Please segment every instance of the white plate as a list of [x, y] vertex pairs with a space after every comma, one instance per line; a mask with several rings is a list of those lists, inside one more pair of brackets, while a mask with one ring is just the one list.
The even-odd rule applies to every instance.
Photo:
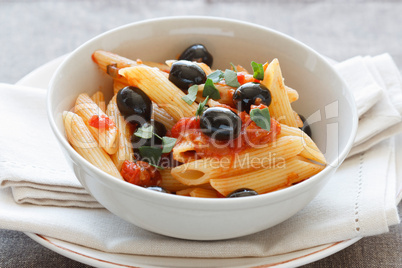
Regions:
[[[42, 245], [57, 253], [82, 263], [97, 267], [106, 267], [110, 268], [125, 267], [256, 267], [295, 267], [303, 265], [319, 260], [335, 253], [357, 242], [361, 238], [356, 238], [349, 240], [341, 241], [307, 249], [274, 256], [264, 257], [231, 258], [219, 259], [180, 258], [143, 256], [123, 254], [116, 254], [108, 253], [88, 248], [71, 243], [37, 234], [29, 233], [25, 233], [31, 238]], [[53, 73], [65, 57], [64, 55], [38, 68], [21, 79], [17, 84], [34, 87], [47, 88]]]

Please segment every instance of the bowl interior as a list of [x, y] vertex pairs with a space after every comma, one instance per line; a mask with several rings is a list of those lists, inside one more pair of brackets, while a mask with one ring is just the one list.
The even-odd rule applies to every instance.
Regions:
[[203, 43], [214, 57], [213, 69], [223, 69], [230, 68], [230, 63], [239, 64], [245, 67], [251, 71], [250, 62], [255, 61], [261, 63], [278, 58], [286, 84], [299, 92], [300, 98], [292, 105], [296, 111], [308, 119], [312, 128], [313, 138], [324, 154], [330, 165], [337, 166], [343, 160], [351, 146], [356, 129], [356, 113], [352, 96], [345, 85], [325, 59], [309, 48], [297, 41], [280, 33], [256, 25], [230, 20], [214, 18], [190, 17], [160, 19], [131, 24], [108, 32], [86, 43], [71, 54], [62, 64], [56, 72], [51, 82], [48, 101], [50, 114], [50, 121], [55, 123], [58, 137], [63, 140], [64, 146], [68, 146], [64, 136], [64, 132], [61, 114], [66, 110], [70, 110], [78, 94], [85, 92], [90, 94], [102, 89], [107, 99], [112, 95], [112, 81], [108, 76], [101, 72], [91, 59], [91, 55], [95, 50], [100, 49], [111, 51], [131, 59], [140, 59], [150, 61], [163, 62], [168, 59], [174, 59], [188, 46], [195, 43]]

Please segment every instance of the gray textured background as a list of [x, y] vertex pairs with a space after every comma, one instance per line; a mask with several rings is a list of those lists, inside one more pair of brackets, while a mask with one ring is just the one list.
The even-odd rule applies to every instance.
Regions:
[[[140, 20], [165, 16], [184, 15], [203, 15], [233, 18], [255, 23], [278, 30], [298, 39], [325, 55], [339, 61], [358, 55], [375, 55], [388, 52], [394, 59], [402, 71], [402, 2], [394, 0], [382, 1], [333, 0], [321, 1], [304, 0], [262, 1], [244, 1], [204, 0], [186, 1], [168, 0], [126, 1], [122, 0], [112, 1], [103, 0], [95, 1], [69, 1], [65, 0], [49, 1], [0, 1], [0, 82], [14, 83], [36, 68], [57, 57], [68, 53], [84, 42], [100, 33], [118, 26]], [[366, 238], [338, 253], [303, 267], [402, 267], [402, 225], [392, 227], [390, 232], [379, 236]], [[12, 231], [0, 230], [0, 267], [89, 267], [61, 256], [45, 248], [33, 241], [24, 234]], [[400, 214], [402, 208], [399, 204]]]

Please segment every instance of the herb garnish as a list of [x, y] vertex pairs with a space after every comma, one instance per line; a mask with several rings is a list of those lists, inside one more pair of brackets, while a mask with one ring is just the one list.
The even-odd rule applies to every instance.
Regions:
[[220, 93], [216, 87], [211, 79], [207, 79], [204, 85], [203, 93], [202, 96], [205, 97], [209, 96], [211, 98], [215, 100], [219, 100], [221, 98]]
[[209, 96], [207, 96], [203, 102], [199, 103], [199, 105], [195, 115], [197, 118], [197, 116], [201, 116], [205, 109], [205, 106], [208, 100], [209, 100]]
[[196, 98], [198, 91], [198, 85], [192, 85], [188, 90], [188, 94], [182, 97], [182, 98], [188, 105], [192, 105], [192, 104], [196, 99]]
[[269, 110], [268, 108], [260, 109], [257, 108], [255, 109], [250, 110], [250, 119], [256, 123], [256, 125], [265, 130], [270, 131], [271, 123], [270, 115]]
[[262, 64], [257, 63], [253, 61], [252, 60], [251, 64], [254, 73], [253, 76], [255, 79], [262, 80], [264, 79], [264, 69]]
[[207, 76], [207, 78], [212, 80], [214, 82], [212, 83], [217, 83], [221, 81], [224, 77], [224, 73], [220, 70], [217, 70], [213, 72]]
[[240, 85], [237, 78], [237, 72], [227, 69], [226, 69], [224, 74], [225, 82], [228, 86], [235, 87], [239, 87]]

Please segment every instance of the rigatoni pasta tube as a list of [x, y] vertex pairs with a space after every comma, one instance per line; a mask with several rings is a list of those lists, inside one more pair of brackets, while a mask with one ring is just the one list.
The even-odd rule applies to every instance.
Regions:
[[293, 110], [291, 106], [283, 80], [283, 79], [278, 59], [274, 59], [267, 67], [264, 73], [264, 79], [260, 82], [271, 91], [272, 101], [269, 108], [270, 115], [278, 121], [292, 127], [297, 127], [297, 125]]
[[313, 163], [306, 159], [298, 156], [286, 160], [284, 166], [282, 167], [267, 169], [261, 169], [248, 172], [247, 176], [241, 175], [235, 175], [230, 177], [211, 179], [210, 182], [211, 186], [223, 195], [226, 196], [236, 190], [242, 188], [247, 188], [255, 190], [258, 194], [262, 194], [277, 190], [281, 188], [290, 186], [295, 183], [302, 181], [316, 174], [322, 170], [325, 166]]
[[85, 93], [83, 93], [78, 96], [74, 109], [75, 113], [82, 117], [89, 130], [98, 142], [100, 146], [109, 154], [113, 154], [117, 151], [118, 147], [118, 137], [117, 139], [118, 130], [115, 125], [111, 125], [106, 129], [102, 129], [93, 127], [89, 125], [89, 120], [95, 115], [107, 117], [107, 116], [91, 98]]
[[281, 165], [285, 159], [298, 155], [303, 149], [303, 145], [302, 140], [298, 137], [286, 136], [280, 138], [263, 148], [255, 149], [253, 148], [247, 149], [239, 153], [232, 157], [212, 158], [205, 158], [190, 162], [174, 167], [171, 172], [174, 177], [183, 184], [190, 185], [197, 185], [207, 183], [212, 179], [219, 178], [224, 174], [228, 176], [247, 173], [248, 171], [263, 168], [268, 168], [277, 165]]
[[90, 163], [109, 174], [117, 178], [122, 179], [120, 174], [110, 157], [105, 151], [98, 146], [97, 142], [92, 135], [86, 126], [82, 118], [75, 113], [65, 111], [63, 115], [64, 124], [67, 137], [68, 140], [74, 149], [84, 158], [90, 162]]
[[196, 103], [190, 105], [181, 99], [185, 94], [170, 81], [160, 70], [142, 65], [138, 66], [124, 68], [119, 71], [120, 74], [127, 78], [128, 82], [132, 85], [137, 87], [144, 91], [158, 106], [166, 111], [177, 121], [184, 117], [189, 117], [194, 116], [198, 106]]

